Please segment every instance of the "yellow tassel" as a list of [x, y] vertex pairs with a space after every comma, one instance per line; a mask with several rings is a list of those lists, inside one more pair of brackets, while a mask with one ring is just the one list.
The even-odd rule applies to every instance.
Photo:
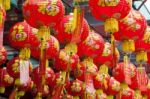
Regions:
[[147, 52], [145, 51], [139, 51], [141, 52], [137, 52], [136, 55], [136, 61], [139, 62], [147, 62], [148, 58], [147, 57]]
[[122, 44], [122, 50], [126, 53], [130, 53], [135, 51], [135, 45], [134, 40], [124, 40]]
[[109, 95], [108, 97], [107, 95], [107, 99], [114, 99], [114, 96], [113, 95]]
[[0, 87], [0, 92], [2, 95], [5, 91], [5, 87]]
[[29, 59], [31, 54], [31, 53], [29, 48], [22, 48], [19, 54], [19, 58], [24, 59]]
[[36, 97], [33, 99], [42, 99], [42, 94], [40, 93], [38, 93]]
[[66, 53], [70, 55], [70, 53], [75, 54], [77, 53], [77, 45], [74, 43], [69, 43], [71, 44], [67, 44], [65, 47], [65, 51], [68, 52]]
[[110, 18], [106, 20], [104, 26], [105, 32], [108, 33], [114, 33], [119, 31], [118, 21], [114, 18]]
[[73, 99], [80, 99], [79, 96], [74, 96]]
[[108, 67], [104, 64], [100, 66], [99, 71], [100, 74], [105, 73], [103, 74], [108, 74]]
[[0, 4], [2, 4], [2, 6], [6, 9], [4, 10], [9, 10], [10, 8], [10, 0], [0, 0]]
[[50, 28], [45, 26], [42, 26], [38, 31], [38, 37], [40, 41], [42, 39], [44, 41], [49, 40], [50, 36]]
[[150, 27], [147, 27], [146, 31], [144, 35], [143, 39], [146, 43], [150, 43]]
[[77, 18], [78, 14], [77, 16], [78, 12], [77, 8], [74, 9], [73, 18], [73, 23], [72, 30], [75, 30], [77, 26]]
[[96, 89], [96, 94], [102, 94], [103, 92], [103, 90], [102, 89], [98, 89], [97, 91]]

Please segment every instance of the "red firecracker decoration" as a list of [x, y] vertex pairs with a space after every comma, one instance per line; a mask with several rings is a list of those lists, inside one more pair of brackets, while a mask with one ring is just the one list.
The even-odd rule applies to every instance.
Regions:
[[100, 54], [102, 54], [104, 47], [104, 39], [98, 34], [94, 32], [91, 32], [85, 41], [81, 42], [78, 46], [78, 55], [81, 56], [95, 57]]
[[31, 25], [30, 27], [26, 21], [22, 21], [24, 22], [19, 22], [16, 24], [11, 28], [8, 37], [9, 35], [9, 42], [11, 46], [17, 48], [17, 49], [25, 47], [36, 47], [38, 44], [38, 40], [36, 36], [36, 35], [38, 31], [37, 29], [31, 27]]
[[7, 52], [5, 48], [3, 46], [0, 50], [0, 64], [1, 66], [4, 62], [5, 64], [5, 62], [7, 58]]
[[[113, 48], [111, 44], [107, 42], [106, 41], [105, 46], [103, 50], [103, 53], [99, 55], [95, 58], [94, 59], [94, 63], [98, 66], [105, 64], [106, 65], [111, 68], [115, 65], [114, 64], [113, 57], [114, 59], [113, 52]], [[120, 60], [119, 59], [119, 55], [120, 57], [119, 52], [117, 48], [115, 50], [116, 58], [117, 60], [116, 61]]]
[[[66, 44], [72, 42], [72, 38], [73, 38], [75, 34], [75, 29], [74, 31], [73, 26], [74, 22], [73, 24], [74, 20], [73, 15], [68, 15], [66, 16], [62, 19], [61, 24], [58, 25], [55, 29], [55, 34], [54, 34], [57, 39], [58, 39], [61, 44]], [[84, 19], [82, 23], [81, 31], [80, 35], [78, 35], [80, 39], [80, 41], [76, 41], [78, 42], [76, 43], [84, 41], [88, 36], [89, 34], [89, 26], [86, 20]]]
[[31, 1], [26, 1], [23, 6], [23, 14], [26, 21], [33, 27], [38, 28], [45, 25], [46, 26], [55, 26], [56, 24], [56, 23], [60, 22], [63, 17], [64, 13], [64, 8], [63, 4], [61, 0], [46, 0], [48, 1], [40, 0], [36, 1], [34, 0], [29, 0]]
[[[46, 45], [45, 43], [46, 51], [46, 58], [48, 59], [52, 59], [56, 57], [57, 55], [58, 57], [59, 51], [59, 43], [57, 39], [55, 37], [51, 36], [50, 37], [48, 41]], [[41, 58], [40, 57], [40, 42], [38, 42], [38, 47], [32, 48], [31, 51], [31, 55], [37, 59]]]

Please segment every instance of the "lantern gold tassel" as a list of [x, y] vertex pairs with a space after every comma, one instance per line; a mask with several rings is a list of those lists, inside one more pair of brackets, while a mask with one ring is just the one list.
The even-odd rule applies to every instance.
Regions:
[[114, 33], [119, 31], [119, 28], [117, 19], [113, 18], [110, 18], [106, 20], [104, 26], [105, 32], [108, 33]]
[[139, 62], [146, 62], [148, 60], [147, 56], [147, 52], [145, 51], [139, 51], [141, 52], [137, 52], [136, 55], [136, 61]]
[[134, 40], [124, 40], [122, 44], [122, 50], [126, 53], [130, 53], [135, 51], [135, 45]]
[[6, 9], [4, 10], [9, 10], [10, 8], [10, 0], [0, 0], [0, 4], [2, 4], [2, 6]]
[[79, 96], [74, 96], [73, 99], [80, 99]]
[[114, 96], [113, 95], [109, 95], [108, 97], [107, 95], [107, 99], [114, 99]]
[[31, 51], [30, 53], [30, 48], [26, 48], [26, 47], [22, 49], [21, 50], [19, 54], [19, 57], [22, 59], [29, 59], [30, 57]]
[[5, 91], [5, 87], [0, 87], [0, 92], [2, 95]]

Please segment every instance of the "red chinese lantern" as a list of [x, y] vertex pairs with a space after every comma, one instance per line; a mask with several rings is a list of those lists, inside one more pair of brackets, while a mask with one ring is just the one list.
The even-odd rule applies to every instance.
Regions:
[[22, 21], [24, 22], [20, 22], [14, 25], [10, 30], [10, 32], [8, 36], [9, 36], [9, 42], [11, 46], [16, 48], [19, 49], [17, 48], [30, 47], [36, 47], [38, 44], [38, 40], [35, 34], [37, 34], [38, 30], [34, 28], [30, 27], [26, 21]]
[[65, 70], [65, 72], [68, 68], [68, 65], [71, 70], [75, 69], [75, 68], [79, 61], [79, 56], [76, 54], [70, 55], [66, 52], [67, 51], [63, 49], [61, 50], [60, 51], [59, 56], [55, 58], [55, 62], [54, 65], [57, 70]]
[[105, 32], [109, 32], [113, 33], [118, 31], [118, 22], [117, 20], [121, 19], [128, 15], [128, 14], [131, 9], [131, 1], [123, 0], [116, 1], [118, 0], [113, 1], [97, 0], [89, 0], [89, 6], [91, 10], [92, 15], [97, 19], [100, 20], [104, 20], [105, 22]]
[[[73, 15], [68, 15], [66, 16], [62, 19], [61, 24], [56, 27], [55, 30], [56, 34], [55, 32], [55, 36], [59, 41], [60, 43], [65, 44], [72, 42], [72, 38], [75, 37], [75, 31], [74, 33], [75, 29], [74, 31], [73, 26], [74, 19]], [[84, 19], [82, 23], [81, 31], [80, 35], [78, 35], [80, 39], [80, 41], [76, 41], [76, 43], [78, 43], [85, 40], [88, 36], [89, 34], [89, 27], [87, 21]]]
[[7, 52], [5, 48], [3, 46], [0, 50], [0, 64], [1, 66], [4, 62], [5, 64], [5, 62], [7, 58]]
[[[47, 59], [52, 59], [56, 57], [57, 55], [58, 57], [59, 49], [59, 43], [57, 39], [55, 37], [51, 36], [50, 37], [46, 45], [45, 46], [45, 47], [47, 51], [46, 50], [46, 55]], [[40, 57], [40, 49], [41, 45], [40, 47], [40, 42], [38, 42], [38, 47], [34, 48], [31, 49], [31, 55], [36, 58], [39, 59]]]
[[95, 57], [103, 52], [104, 46], [104, 39], [98, 34], [94, 32], [91, 32], [85, 41], [84, 41], [80, 43], [79, 42], [78, 49], [78, 55], [81, 56]]
[[[114, 59], [113, 53], [113, 49], [111, 44], [107, 42], [106, 41], [105, 46], [103, 50], [103, 53], [99, 55], [95, 58], [94, 59], [94, 63], [98, 66], [105, 64], [109, 67], [111, 68], [115, 65], [114, 64], [113, 58]], [[119, 60], [119, 55], [120, 57], [119, 52], [117, 49], [117, 47], [115, 51], [117, 52], [115, 52], [117, 61]]]
[[94, 88], [99, 89], [107, 90], [109, 81], [110, 80], [110, 76], [107, 74], [102, 73], [104, 74], [101, 73], [97, 73], [97, 75], [95, 75], [93, 79], [94, 87]]
[[117, 95], [119, 93], [120, 89], [121, 89], [120, 82], [117, 81], [117, 80], [112, 77], [111, 77], [108, 83], [108, 87], [106, 91], [107, 94], [112, 95]]
[[0, 93], [4, 93], [5, 91], [5, 87], [10, 86], [13, 84], [14, 80], [11, 76], [10, 77], [6, 70], [6, 68], [1, 68], [0, 71]]
[[[126, 81], [125, 78], [126, 80], [126, 75], [129, 75], [130, 78], [131, 74], [131, 69], [130, 68], [132, 65], [135, 66], [131, 63], [126, 64], [123, 62], [120, 63], [119, 62], [115, 68], [114, 68], [113, 72], [113, 76], [117, 81], [122, 82]], [[126, 65], [128, 65], [127, 68], [126, 67], [125, 69]]]
[[74, 75], [76, 78], [77, 79], [82, 80], [80, 81], [85, 81], [85, 77], [86, 73], [88, 73], [93, 77], [97, 74], [98, 70], [97, 66], [94, 64], [92, 59], [88, 58], [85, 58], [87, 59], [84, 59], [84, 61], [80, 62], [74, 70]]
[[[21, 70], [20, 72], [21, 61], [22, 59], [18, 57], [16, 57], [14, 58], [7, 63], [7, 71], [11, 77], [16, 78], [20, 78], [20, 74]], [[29, 64], [29, 75], [32, 71], [32, 65], [30, 61], [28, 60], [27, 60]]]
[[117, 95], [116, 99], [133, 99], [134, 97], [134, 91], [127, 86], [126, 84], [122, 84], [121, 87], [122, 85], [122, 89], [121, 89], [119, 94]]
[[58, 24], [61, 20], [64, 14], [64, 8], [63, 4], [61, 0], [39, 0], [37, 1], [33, 0], [29, 0], [31, 1], [26, 1], [23, 6], [23, 13], [24, 17], [27, 22], [28, 23], [33, 27], [38, 28], [42, 26], [55, 26], [57, 22]]
[[123, 41], [123, 43], [122, 47], [123, 51], [128, 52], [126, 51], [133, 52], [135, 50], [134, 43], [135, 40], [141, 39], [144, 35], [145, 30], [147, 25], [146, 23], [146, 19], [144, 17], [140, 12], [133, 10], [131, 10], [130, 14], [126, 17], [123, 19], [119, 21], [119, 31], [115, 33], [114, 34], [116, 40]]
[[68, 93], [72, 95], [77, 98], [78, 97], [82, 95], [82, 93], [83, 95], [85, 90], [83, 82], [79, 80], [75, 79], [77, 80], [72, 81], [68, 89]]

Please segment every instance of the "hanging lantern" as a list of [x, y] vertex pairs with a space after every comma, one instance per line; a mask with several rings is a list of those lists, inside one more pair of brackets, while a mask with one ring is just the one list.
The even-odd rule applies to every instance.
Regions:
[[[101, 64], [106, 64], [106, 65], [111, 68], [115, 65], [114, 64], [113, 57], [114, 59], [113, 52], [113, 48], [111, 44], [107, 42], [106, 41], [105, 46], [103, 50], [103, 53], [99, 55], [95, 58], [94, 59], [94, 63], [98, 66], [103, 65]], [[118, 49], [116, 47], [115, 51], [117, 62], [119, 59], [119, 55], [120, 57]]]
[[[59, 25], [55, 28], [55, 32], [56, 32], [54, 35], [59, 41], [61, 44], [66, 44], [72, 42], [73, 37], [74, 39], [75, 33], [75, 28], [73, 28], [74, 22], [75, 19], [74, 19], [73, 15], [69, 15], [65, 16], [62, 20], [60, 24], [59, 22]], [[78, 43], [85, 40], [88, 36], [89, 34], [89, 26], [86, 20], [84, 19], [82, 22], [81, 33], [78, 35], [80, 39], [80, 41], [76, 41], [76, 43]]]
[[96, 18], [96, 19], [105, 21], [104, 28], [105, 28], [105, 32], [110, 33], [118, 32], [119, 28], [118, 29], [119, 24], [118, 26], [118, 20], [123, 18], [128, 15], [128, 14], [131, 9], [131, 1], [123, 0], [108, 1], [104, 0], [89, 0], [89, 6], [91, 10], [92, 15]]
[[107, 94], [110, 95], [117, 95], [119, 92], [121, 88], [120, 89], [121, 85], [120, 87], [120, 82], [119, 82], [112, 77], [111, 77], [108, 83], [108, 87], [106, 91]]
[[7, 52], [5, 48], [3, 46], [0, 50], [0, 64], [1, 66], [4, 62], [5, 64], [5, 62], [7, 58]]
[[58, 24], [62, 18], [64, 14], [64, 8], [63, 4], [61, 0], [37, 0], [39, 1], [35, 0], [28, 0], [24, 3], [23, 8], [23, 13], [24, 17], [27, 22], [28, 23], [33, 27], [38, 28], [45, 25], [48, 26], [55, 26], [57, 22]]
[[13, 85], [14, 79], [10, 76], [9, 75], [6, 70], [6, 68], [1, 68], [0, 71], [0, 92], [2, 95], [5, 91], [5, 87]]
[[[120, 63], [119, 62], [115, 68], [114, 68], [113, 72], [113, 76], [117, 81], [121, 82], [121, 83], [126, 81], [126, 76], [127, 76], [131, 77], [131, 71], [130, 67], [133, 65], [134, 68], [134, 65], [131, 63], [126, 64], [123, 62]], [[128, 65], [127, 68], [126, 67], [125, 69], [126, 65]]]
[[[16, 48], [19, 49], [17, 48], [30, 47], [36, 47], [38, 44], [38, 40], [36, 36], [36, 35], [38, 31], [37, 29], [30, 27], [26, 21], [22, 21], [24, 22], [19, 22], [16, 24], [11, 28], [8, 37], [9, 35], [9, 42], [11, 46]], [[32, 42], [32, 46], [31, 44]]]
[[[20, 71], [21, 73], [20, 69], [21, 61], [22, 59], [18, 57], [16, 57], [14, 58], [7, 63], [7, 71], [11, 77], [16, 78], [20, 78]], [[30, 74], [32, 70], [32, 65], [30, 61], [28, 60], [27, 60], [29, 63], [29, 70]]]
[[68, 89], [68, 93], [74, 96], [75, 99], [79, 99], [79, 95], [80, 97], [83, 93], [84, 95], [85, 88], [83, 82], [79, 80], [76, 80], [72, 81], [72, 83], [70, 85]]
[[[59, 49], [59, 43], [57, 39], [55, 37], [51, 36], [50, 36], [48, 41], [46, 45], [45, 43], [45, 47], [47, 51], [46, 53], [46, 57], [49, 59], [52, 59], [56, 57], [57, 55], [58, 57]], [[32, 48], [31, 51], [31, 55], [37, 59], [39, 59], [40, 55], [40, 50], [41, 46], [39, 41], [38, 43], [38, 47]]]
[[68, 67], [72, 70], [75, 69], [75, 68], [79, 61], [79, 56], [76, 54], [71, 54], [73, 55], [68, 54], [66, 50], [65, 49], [61, 49], [63, 50], [60, 50], [59, 56], [55, 58], [55, 62], [54, 65], [57, 70], [65, 70], [66, 71], [69, 64], [70, 66]]
[[149, 41], [150, 31], [150, 27], [147, 27], [146, 31], [145, 32], [144, 37], [135, 42], [136, 52], [135, 51], [136, 55], [136, 61], [139, 62], [147, 62], [148, 58], [147, 57], [147, 52], [149, 52], [150, 50], [149, 45], [150, 47]]
[[144, 17], [140, 12], [133, 10], [131, 10], [130, 14], [123, 19], [119, 21], [119, 31], [115, 33], [114, 34], [116, 40], [123, 41], [122, 48], [123, 51], [126, 52], [133, 52], [135, 49], [134, 41], [135, 41], [142, 38], [144, 35], [145, 30], [147, 25], [146, 23], [146, 19]]
[[134, 91], [128, 87], [128, 85], [123, 83], [122, 85], [121, 83], [121, 88], [120, 92], [116, 98], [117, 99], [133, 99], [134, 97]]
[[81, 42], [78, 46], [78, 55], [81, 56], [95, 57], [100, 54], [102, 54], [104, 47], [104, 40], [99, 34], [92, 32], [91, 32], [85, 41]]

